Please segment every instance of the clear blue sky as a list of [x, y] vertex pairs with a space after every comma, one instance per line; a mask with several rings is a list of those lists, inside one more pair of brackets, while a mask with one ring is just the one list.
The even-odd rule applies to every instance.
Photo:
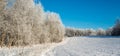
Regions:
[[47, 10], [59, 13], [61, 17], [61, 21], [62, 20], [64, 25], [67, 27], [67, 26], [71, 27], [82, 28], [95, 28], [93, 29], [101, 28], [106, 29], [114, 25], [114, 23], [118, 16], [119, 18], [120, 16], [120, 0], [41, 0], [42, 5], [43, 5], [45, 10], [47, 11]]

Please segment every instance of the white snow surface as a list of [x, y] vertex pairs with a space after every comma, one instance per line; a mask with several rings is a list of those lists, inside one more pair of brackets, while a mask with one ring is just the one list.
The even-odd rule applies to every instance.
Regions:
[[0, 56], [45, 56], [46, 53], [54, 48], [59, 45], [63, 45], [66, 41], [67, 42], [68, 39], [64, 39], [61, 43], [51, 43], [43, 44], [31, 45], [23, 47], [9, 47], [11, 48], [5, 47], [0, 47]]
[[72, 37], [70, 38], [66, 38], [63, 42], [59, 43], [45, 44], [38, 45], [34, 45], [23, 47], [14, 47], [10, 48], [4, 47], [0, 48], [0, 56], [120, 56], [120, 38], [102, 38], [86, 37]]
[[43, 55], [51, 49], [55, 47], [57, 45], [54, 43], [52, 44], [41, 44], [28, 46], [22, 47], [13, 47], [7, 48], [9, 47], [4, 47], [0, 48], [0, 56], [45, 56]]
[[67, 39], [69, 39], [66, 44], [65, 42], [63, 45], [60, 45], [51, 50], [44, 54], [46, 55], [43, 56], [120, 56], [120, 38], [113, 38], [115, 37], [111, 38], [106, 38], [108, 37], [104, 38], [97, 38], [91, 37], [93, 38], [87, 37], [74, 37], [70, 38]]

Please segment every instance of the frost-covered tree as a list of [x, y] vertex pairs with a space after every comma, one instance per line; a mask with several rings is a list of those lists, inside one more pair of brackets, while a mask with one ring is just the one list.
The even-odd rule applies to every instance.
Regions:
[[112, 27], [106, 30], [106, 34], [107, 36], [111, 36], [112, 34], [113, 28]]
[[1, 13], [3, 9], [4, 9], [7, 2], [6, 0], [0, 0], [0, 11]]
[[117, 19], [115, 26], [114, 26], [111, 34], [114, 36], [120, 36], [120, 19]]
[[58, 42], [62, 41], [63, 38], [65, 33], [65, 30], [59, 15], [57, 13], [51, 12], [47, 12], [46, 15], [47, 15], [46, 24], [48, 29], [49, 37], [51, 42]]
[[96, 36], [96, 30], [92, 29], [87, 29], [86, 31], [86, 35], [89, 36]]
[[106, 31], [104, 29], [100, 28], [97, 30], [97, 36], [105, 36], [106, 35]]
[[65, 28], [65, 32], [66, 30], [65, 35], [66, 36], [71, 37], [76, 36], [81, 33], [78, 33], [81, 31], [77, 31], [73, 28]]
[[[62, 22], [60, 20], [59, 16], [57, 14], [53, 13], [48, 14], [48, 16], [46, 16], [46, 13], [45, 13], [41, 4], [34, 4], [34, 1], [32, 0], [15, 0], [12, 6], [8, 6], [6, 5], [1, 8], [3, 8], [8, 7], [2, 11], [4, 11], [5, 12], [0, 14], [0, 45], [3, 46], [18, 46], [29, 45], [34, 44], [45, 43], [51, 41], [53, 41], [54, 43], [54, 38], [56, 43], [57, 41], [60, 42], [64, 36], [64, 28]], [[8, 3], [6, 4], [10, 4], [9, 3], [10, 0], [6, 0]], [[46, 19], [48, 22], [48, 24], [46, 24]], [[60, 37], [62, 38], [59, 38]]]
[[68, 27], [70, 28], [66, 28], [66, 32], [65, 35], [69, 37], [78, 36], [96, 36], [97, 34], [96, 30], [90, 29], [78, 29], [72, 28]]

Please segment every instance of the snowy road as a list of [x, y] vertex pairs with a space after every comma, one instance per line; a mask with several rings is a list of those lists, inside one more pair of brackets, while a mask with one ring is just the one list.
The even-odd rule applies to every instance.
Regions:
[[120, 56], [120, 38], [94, 38], [80, 37], [75, 37], [73, 38], [69, 38], [68, 42], [62, 45], [56, 47], [45, 54], [45, 56]]

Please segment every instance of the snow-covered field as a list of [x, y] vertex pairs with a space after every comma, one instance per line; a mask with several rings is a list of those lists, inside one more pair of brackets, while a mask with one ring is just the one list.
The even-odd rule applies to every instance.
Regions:
[[75, 37], [71, 38], [67, 38], [69, 39], [68, 42], [63, 45], [60, 45], [51, 50], [44, 55], [46, 56], [120, 56], [120, 38], [107, 38], [109, 37], [103, 38], [97, 38], [91, 37], [93, 38], [87, 37]]
[[51, 44], [34, 45], [33, 46], [21, 47], [8, 48], [4, 47], [5, 48], [0, 48], [0, 56], [120, 56], [120, 38], [106, 38], [108, 37], [104, 38], [100, 38], [96, 37], [98, 38], [92, 37], [73, 37], [71, 38], [67, 38], [62, 42], [58, 44], [55, 43]]

